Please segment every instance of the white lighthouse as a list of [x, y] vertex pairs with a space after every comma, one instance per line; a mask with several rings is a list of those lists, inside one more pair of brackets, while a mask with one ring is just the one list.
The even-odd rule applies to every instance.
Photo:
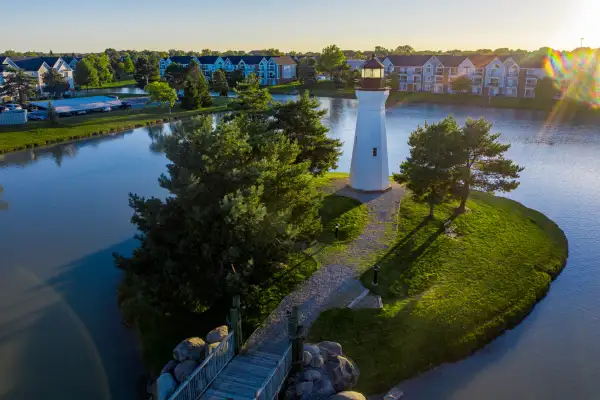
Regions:
[[358, 102], [358, 113], [351, 165], [350, 176], [350, 184], [351, 188], [361, 191], [377, 192], [387, 190], [390, 186], [387, 147], [385, 102], [389, 95], [389, 88], [386, 87], [384, 77], [384, 65], [373, 55], [371, 59], [364, 63], [362, 67], [362, 77], [360, 86], [356, 91]]

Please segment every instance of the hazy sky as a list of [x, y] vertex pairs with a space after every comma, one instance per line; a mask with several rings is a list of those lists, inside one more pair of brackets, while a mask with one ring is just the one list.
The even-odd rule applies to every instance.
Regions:
[[263, 0], [257, 1], [217, 0], [75, 0], [59, 3], [41, 0], [0, 0], [0, 7], [3, 11], [0, 51], [5, 49], [68, 52], [102, 51], [106, 48], [166, 50], [170, 49], [197, 50], [208, 48], [219, 50], [237, 49], [246, 50], [274, 47], [284, 50], [319, 50], [326, 45], [334, 43], [345, 49], [371, 49], [378, 45], [388, 48], [408, 44], [418, 49], [468, 49], [504, 47], [534, 49], [544, 46], [566, 49], [578, 47], [580, 38], [585, 37], [584, 46], [600, 47], [600, 25], [595, 20], [600, 14], [600, 0], [459, 0]]

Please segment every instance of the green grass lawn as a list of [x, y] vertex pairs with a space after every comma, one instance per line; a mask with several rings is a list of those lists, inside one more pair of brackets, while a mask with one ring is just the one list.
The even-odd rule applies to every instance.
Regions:
[[120, 110], [107, 113], [94, 113], [82, 116], [61, 118], [56, 126], [47, 121], [31, 121], [23, 125], [0, 126], [0, 153], [13, 151], [71, 140], [80, 139], [143, 126], [161, 120], [171, 118], [185, 118], [200, 114], [225, 111], [229, 100], [225, 98], [213, 98], [213, 106], [198, 110], [184, 110], [176, 105], [170, 115], [167, 107], [148, 107], [141, 109]]
[[148, 97], [148, 95], [141, 94], [123, 93], [117, 93], [119, 92], [111, 93], [104, 93], [100, 94], [96, 93], [87, 93], [84, 89], [84, 91], [78, 93], [77, 99], [78, 98], [92, 97], [99, 96], [115, 96], [119, 98], [120, 99], [133, 98]]
[[91, 89], [110, 88], [114, 88], [127, 87], [134, 86], [138, 83], [133, 79], [128, 79], [130, 80], [125, 80], [115, 81], [103, 84], [102, 86], [96, 86], [84, 87], [84, 91], [86, 89]]
[[[357, 390], [369, 394], [385, 391], [402, 380], [412, 377], [439, 364], [460, 359], [472, 353], [506, 330], [520, 322], [546, 293], [553, 277], [557, 276], [565, 265], [568, 250], [566, 238], [559, 227], [539, 212], [529, 209], [514, 201], [481, 193], [473, 193], [468, 205], [469, 211], [453, 219], [453, 209], [449, 204], [438, 208], [435, 221], [426, 221], [427, 207], [416, 203], [407, 197], [402, 201], [399, 216], [399, 230], [395, 245], [380, 260], [380, 285], [373, 289], [382, 295], [384, 310], [363, 310], [335, 309], [323, 313], [312, 327], [309, 336], [310, 341], [331, 340], [340, 342], [348, 355], [356, 361], [361, 371]], [[372, 270], [362, 276], [364, 285], [372, 286]], [[443, 224], [450, 219], [452, 235], [446, 234]]]

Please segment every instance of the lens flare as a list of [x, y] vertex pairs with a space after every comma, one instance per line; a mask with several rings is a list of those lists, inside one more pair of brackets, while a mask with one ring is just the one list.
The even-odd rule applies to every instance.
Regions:
[[545, 61], [545, 70], [548, 75], [554, 79], [555, 85], [561, 90], [564, 99], [568, 99], [583, 103], [594, 108], [600, 108], [600, 98], [598, 90], [600, 74], [598, 67], [598, 54], [596, 50], [581, 48], [583, 49], [577, 49], [572, 52], [563, 52], [554, 50], [550, 51]]

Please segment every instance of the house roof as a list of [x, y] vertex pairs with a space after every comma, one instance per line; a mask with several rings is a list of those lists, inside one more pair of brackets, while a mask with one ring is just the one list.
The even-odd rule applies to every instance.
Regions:
[[41, 57], [36, 57], [34, 58], [28, 58], [17, 60], [13, 60], [16, 65], [20, 68], [26, 71], [38, 71], [45, 62], [43, 58]]
[[438, 55], [436, 56], [441, 63], [444, 67], [458, 67], [464, 60], [468, 58], [467, 56], [442, 55]]
[[378, 58], [375, 57], [375, 55], [372, 55], [372, 58], [366, 61], [362, 66], [363, 69], [384, 69], [385, 67]]
[[185, 65], [190, 63], [194, 58], [195, 57], [189, 56], [171, 56], [170, 59], [172, 62]]
[[346, 63], [349, 65], [351, 69], [358, 69], [362, 67], [362, 66], [365, 62], [365, 60], [346, 60]]
[[54, 66], [59, 59], [61, 58], [59, 57], [39, 57], [50, 66]]
[[7, 59], [9, 59], [9, 57], [5, 56], [0, 56], [0, 64], [4, 64]]
[[259, 55], [245, 55], [241, 57], [244, 61], [244, 63], [251, 65], [259, 64], [260, 62], [264, 57], [265, 56]]
[[225, 60], [229, 60], [233, 65], [237, 65], [242, 60], [242, 56], [229, 56], [225, 57]]
[[198, 61], [199, 60], [201, 64], [214, 64], [219, 57], [220, 56], [202, 56], [198, 57]]
[[490, 64], [494, 59], [499, 58], [495, 55], [491, 54], [476, 54], [468, 57], [474, 65], [477, 68], [481, 68], [486, 66]]
[[390, 55], [386, 57], [394, 66], [421, 66], [425, 64], [433, 55]]
[[80, 57], [65, 56], [61, 58], [68, 64], [71, 64], [73, 60], [77, 60], [77, 61], [81, 60], [81, 57]]
[[274, 57], [270, 58], [275, 61], [278, 65], [296, 65], [296, 61], [290, 56], [288, 55], [284, 55], [286, 56]]

